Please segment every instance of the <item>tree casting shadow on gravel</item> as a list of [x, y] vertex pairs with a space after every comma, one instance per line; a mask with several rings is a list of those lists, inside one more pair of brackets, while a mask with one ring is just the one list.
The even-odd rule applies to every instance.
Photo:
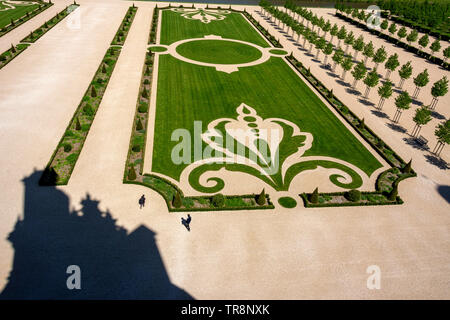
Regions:
[[[166, 271], [157, 246], [154, 232], [142, 225], [130, 233], [125, 229], [117, 225], [109, 211], [103, 212], [98, 207], [100, 202], [91, 198], [89, 194], [81, 201], [82, 207], [80, 211], [70, 210], [70, 198], [63, 192], [53, 187], [37, 186], [42, 171], [34, 171], [31, 175], [23, 179], [25, 189], [23, 218], [17, 220], [14, 230], [7, 236], [15, 251], [13, 265], [6, 287], [0, 295], [0, 299], [193, 299], [188, 293], [172, 284]], [[81, 290], [69, 290], [66, 284], [67, 278], [71, 275], [65, 272], [70, 265], [78, 265], [81, 271]]]

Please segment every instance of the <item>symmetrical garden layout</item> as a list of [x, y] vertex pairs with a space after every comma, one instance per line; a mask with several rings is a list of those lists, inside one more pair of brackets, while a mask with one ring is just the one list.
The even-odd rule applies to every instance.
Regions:
[[[274, 207], [264, 190], [259, 196], [254, 194], [265, 188], [272, 193], [281, 193], [277, 197], [295, 192], [300, 189], [301, 179], [293, 180], [303, 172], [325, 172], [327, 179], [317, 179], [317, 186], [322, 191], [361, 189], [372, 190], [377, 179], [377, 189], [353, 204], [389, 204], [402, 203], [396, 195], [396, 185], [401, 174], [398, 168], [391, 168], [383, 159], [331, 105], [317, 94], [286, 57], [287, 52], [273, 46], [263, 35], [260, 28], [248, 14], [231, 10], [210, 10], [190, 8], [155, 9], [150, 37], [150, 45], [145, 62], [124, 175], [124, 182], [145, 185], [159, 192], [165, 199], [170, 211], [250, 209], [266, 209]], [[249, 188], [247, 195], [235, 195], [233, 186], [245, 184], [248, 179], [256, 181], [259, 191]], [[320, 202], [329, 201], [333, 194], [320, 194]], [[342, 204], [340, 198], [344, 194], [336, 193], [336, 204]], [[388, 193], [395, 189], [395, 197], [388, 197], [383, 191]], [[377, 178], [381, 172], [388, 184]], [[51, 165], [46, 172], [55, 171]], [[60, 145], [60, 154], [65, 145]], [[305, 206], [309, 198], [305, 195]]]

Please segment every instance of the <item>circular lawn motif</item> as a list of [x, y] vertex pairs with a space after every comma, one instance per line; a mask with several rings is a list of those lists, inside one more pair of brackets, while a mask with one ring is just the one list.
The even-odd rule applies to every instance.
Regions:
[[297, 203], [296, 200], [290, 197], [282, 197], [278, 199], [278, 203], [282, 206], [286, 208], [292, 208], [296, 207]]
[[270, 53], [276, 55], [287, 55], [287, 52], [283, 50], [277, 49], [273, 49], [269, 50]]
[[262, 56], [262, 52], [258, 49], [252, 46], [239, 42], [219, 40], [197, 40], [183, 43], [176, 47], [177, 53], [186, 58], [204, 63], [219, 64], [230, 64], [235, 65], [248, 63], [260, 59]]
[[166, 47], [158, 46], [154, 46], [156, 47], [151, 47], [148, 49], [152, 52], [163, 52], [167, 51], [167, 48]]

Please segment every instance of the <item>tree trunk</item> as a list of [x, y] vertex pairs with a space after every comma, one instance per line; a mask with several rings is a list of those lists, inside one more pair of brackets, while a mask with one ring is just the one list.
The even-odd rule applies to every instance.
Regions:
[[386, 74], [386, 80], [389, 80], [391, 72], [391, 70], [388, 70]]
[[358, 81], [357, 79], [354, 79], [353, 85], [352, 86], [354, 90], [356, 87], [356, 85]]
[[404, 83], [405, 79], [403, 78], [401, 78], [399, 86], [399, 87], [401, 90]]
[[368, 86], [367, 86], [365, 94], [365, 98], [367, 99], [370, 92], [370, 89], [372, 89]]

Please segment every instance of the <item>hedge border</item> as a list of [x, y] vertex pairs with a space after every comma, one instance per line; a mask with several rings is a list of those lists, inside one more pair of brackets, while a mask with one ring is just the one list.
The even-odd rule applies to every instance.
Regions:
[[[118, 45], [123, 46], [130, 30], [136, 14], [138, 8], [134, 4], [130, 7], [129, 7], [114, 37], [110, 45], [112, 46], [116, 46]], [[124, 35], [122, 36], [123, 40], [119, 41], [116, 41], [120, 31], [122, 31], [123, 26], [124, 26], [126, 21], [125, 19], [126, 17], [131, 14], [131, 18], [129, 22], [129, 27], [128, 29], [124, 31]]]
[[41, 176], [39, 184], [42, 185], [48, 185], [48, 184], [41, 182], [46, 180], [46, 174], [51, 173], [50, 169], [55, 169], [52, 167], [52, 163], [55, 159], [55, 157], [67, 132], [71, 127], [76, 117], [80, 112], [81, 105], [85, 96], [89, 95], [89, 90], [91, 89], [93, 81], [97, 76], [101, 72], [103, 64], [107, 55], [110, 50], [114, 50], [114, 52], [117, 52], [117, 56], [112, 67], [111, 73], [108, 77], [104, 85], [105, 89], [99, 99], [98, 105], [96, 109], [89, 127], [89, 129], [81, 142], [80, 149], [76, 161], [72, 165], [69, 173], [67, 177], [66, 181], [60, 182], [56, 181], [56, 182], [49, 185], [67, 185], [81, 153], [86, 139], [88, 135], [93, 122], [94, 122], [97, 112], [103, 98], [103, 96], [106, 91], [111, 77], [113, 73], [121, 52], [122, 46], [110, 46], [106, 51], [99, 65], [82, 98], [79, 104], [67, 126], [52, 155], [46, 167]]
[[[25, 14], [13, 22], [16, 24], [11, 28], [10, 29], [11, 23], [4, 27], [4, 28], [8, 29], [6, 31], [2, 32], [0, 28], [0, 37], [4, 36], [5, 35], [19, 26], [33, 18], [44, 11], [50, 8], [53, 4], [51, 1], [51, 3], [47, 2], [42, 2], [39, 6], [43, 5], [42, 7], [38, 7], [37, 9], [32, 11], [30, 15], [28, 16]], [[17, 25], [16, 21], [18, 21]]]
[[[38, 40], [54, 27], [57, 25], [69, 15], [77, 8], [81, 5], [75, 3], [67, 6], [50, 19], [51, 20], [55, 18], [57, 19], [57, 21], [43, 32], [43, 33], [33, 38], [34, 39], [26, 40], [31, 36], [29, 35], [28, 35], [24, 38], [21, 41], [22, 44], [23, 42], [30, 43], [34, 43]], [[46, 22], [36, 29], [32, 31], [33, 33], [42, 28], [47, 21]], [[70, 7], [75, 7], [75, 9], [69, 12], [68, 11]]]
[[[0, 66], [0, 70], [13, 60], [21, 53], [27, 49], [30, 45], [31, 44], [27, 44], [19, 43], [19, 44], [15, 46], [16, 50], [16, 54], [14, 54], [11, 58], [6, 60], [5, 63]], [[17, 47], [20, 45], [24, 46], [24, 48], [19, 51], [18, 52]], [[2, 53], [1, 55], [3, 55], [11, 50], [11, 48]]]

